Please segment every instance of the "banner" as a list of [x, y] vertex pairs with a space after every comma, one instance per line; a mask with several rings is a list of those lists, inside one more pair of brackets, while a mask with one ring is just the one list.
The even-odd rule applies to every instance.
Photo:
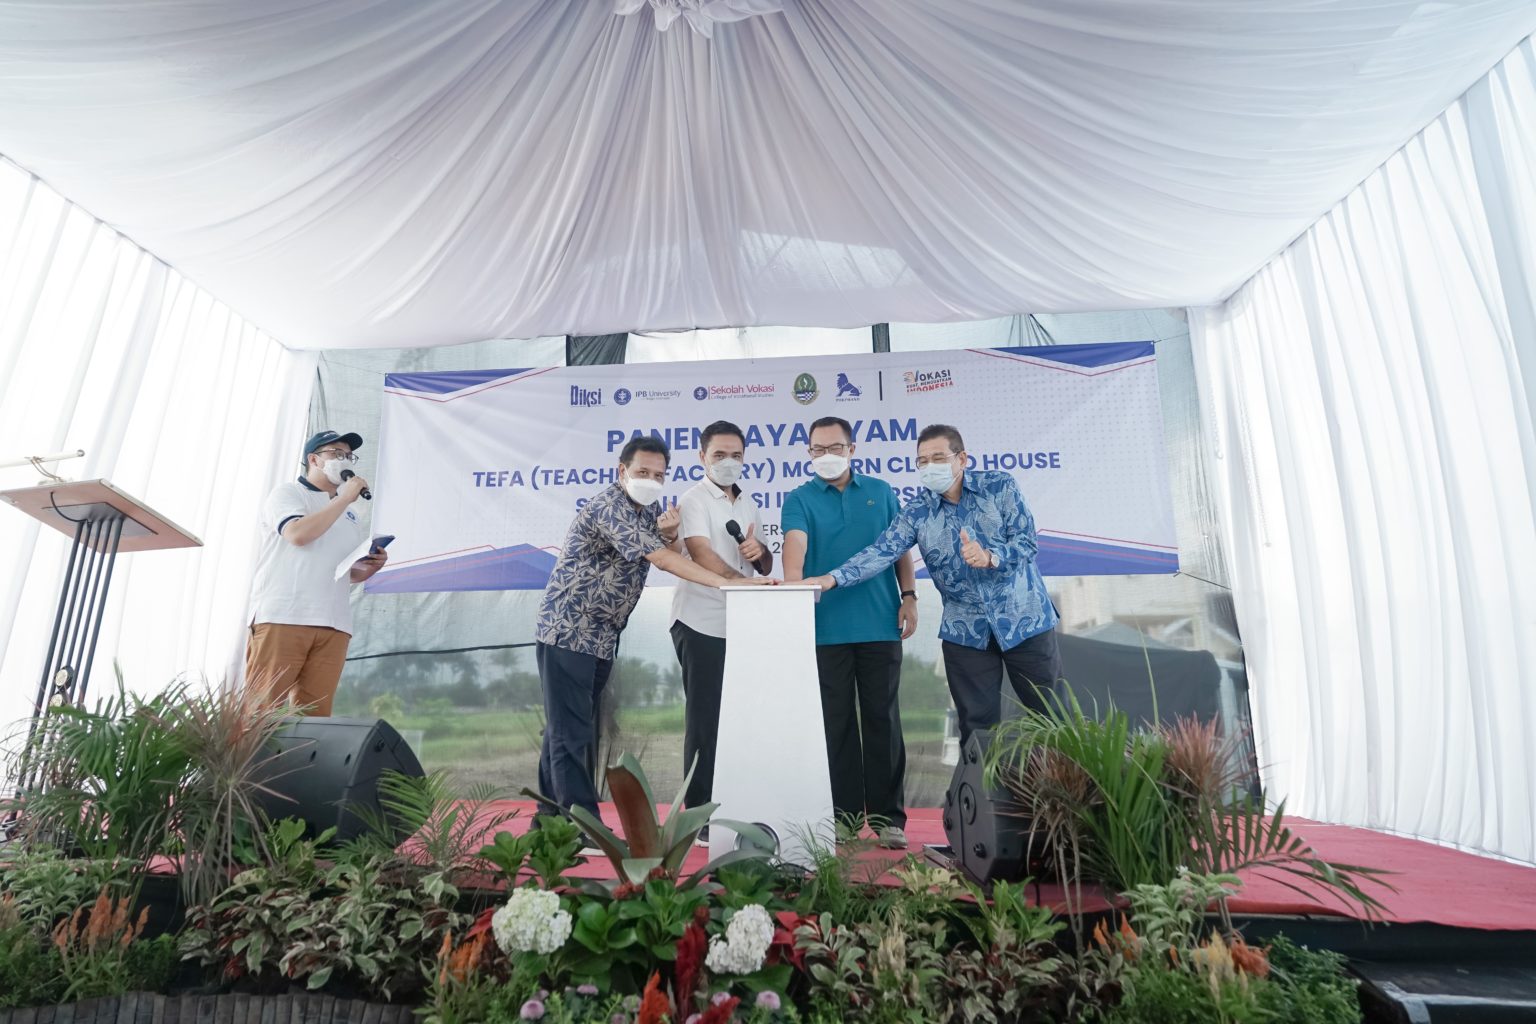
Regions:
[[[370, 592], [543, 589], [572, 519], [583, 503], [616, 479], [620, 450], [636, 434], [659, 436], [672, 449], [671, 477], [662, 500], [670, 504], [703, 477], [698, 433], [713, 420], [730, 420], [745, 432], [747, 464], [739, 484], [760, 507], [764, 542], [777, 554], [781, 541], [778, 518], [787, 493], [810, 480], [807, 426], [818, 417], [838, 415], [854, 427], [855, 471], [887, 480], [904, 502], [921, 488], [914, 463], [917, 433], [931, 423], [948, 423], [962, 432], [973, 467], [1013, 473], [1036, 519], [1041, 570], [1048, 575], [1171, 573], [1178, 569], [1153, 344], [1126, 343], [769, 359], [397, 374], [387, 375], [375, 478], [374, 533], [396, 535], [388, 567], [365, 585]], [[651, 581], [664, 585], [674, 578], [658, 571]]]

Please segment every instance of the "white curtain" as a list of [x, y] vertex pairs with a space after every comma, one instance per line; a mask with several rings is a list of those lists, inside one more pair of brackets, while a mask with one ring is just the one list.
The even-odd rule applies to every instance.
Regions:
[[[106, 478], [204, 540], [202, 548], [119, 556], [93, 672], [92, 692], [112, 686], [113, 661], [119, 661], [131, 687], [152, 693], [183, 672], [222, 680], [237, 662], [256, 543], [255, 513], [267, 488], [291, 470], [296, 473], [315, 356], [289, 352], [207, 293], [11, 164], [0, 159], [0, 460], [84, 448], [87, 457], [59, 465], [59, 472], [74, 479]], [[7, 506], [0, 506], [0, 726], [28, 715], [37, 688], [70, 541]], [[34, 469], [0, 469], [0, 489], [38, 484]]]
[[1219, 499], [1252, 684], [1259, 755], [1271, 796], [1290, 796], [1292, 809], [1308, 816], [1420, 836], [1536, 862], [1536, 456], [1532, 419], [1536, 376], [1536, 51], [1528, 40], [1220, 308], [1192, 311], [1191, 324], [1209, 439], [1208, 466]]
[[[273, 0], [252, 3], [0, 0], [0, 149], [295, 347], [415, 347], [513, 337], [763, 325], [858, 327], [885, 321], [957, 321], [1016, 314], [1182, 306], [1219, 302], [1536, 27], [1532, 0], [783, 0], [780, 10], [714, 26], [711, 38], [680, 28], [658, 33], [649, 14], [616, 15], [614, 0]], [[732, 12], [781, 5], [733, 0]]]

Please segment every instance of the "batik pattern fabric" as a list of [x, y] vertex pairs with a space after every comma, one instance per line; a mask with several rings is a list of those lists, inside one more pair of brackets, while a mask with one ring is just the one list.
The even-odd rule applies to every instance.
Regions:
[[[958, 503], [927, 490], [908, 501], [889, 528], [870, 546], [830, 573], [839, 587], [856, 585], [889, 566], [915, 544], [918, 548], [943, 601], [939, 638], [968, 647], [985, 650], [994, 637], [1004, 651], [1057, 625], [1058, 618], [1038, 568], [1034, 519], [1013, 477], [1003, 472], [966, 470]], [[997, 568], [971, 568], [961, 558], [961, 529], [986, 550], [998, 556]]]
[[545, 590], [537, 619], [536, 640], [550, 645], [604, 659], [613, 659], [620, 635], [641, 596], [650, 566], [647, 556], [667, 546], [657, 525], [658, 504], [641, 507], [632, 502], [617, 482], [586, 503], [576, 515]]

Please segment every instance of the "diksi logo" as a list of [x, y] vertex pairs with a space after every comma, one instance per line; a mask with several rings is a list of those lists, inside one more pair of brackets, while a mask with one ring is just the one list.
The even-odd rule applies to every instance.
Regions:
[[952, 371], [948, 368], [940, 370], [919, 371], [904, 371], [903, 379], [907, 394], [931, 391], [954, 386]]
[[804, 406], [813, 402], [819, 395], [819, 389], [815, 379], [810, 373], [801, 373], [795, 378], [792, 389], [795, 400]]
[[850, 380], [847, 373], [840, 372], [837, 375], [835, 400], [840, 401], [858, 400], [862, 395], [862, 390]]
[[632, 395], [630, 391], [626, 388], [620, 387], [614, 391], [613, 396], [615, 403], [621, 406], [626, 405], [630, 402]]
[[575, 407], [593, 407], [602, 405], [602, 389], [590, 389], [572, 385], [570, 389], [570, 406]]

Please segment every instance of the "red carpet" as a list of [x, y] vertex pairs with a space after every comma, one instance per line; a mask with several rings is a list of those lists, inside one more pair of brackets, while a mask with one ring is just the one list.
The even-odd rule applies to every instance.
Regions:
[[[1289, 818], [1292, 829], [1329, 861], [1379, 868], [1393, 873], [1386, 880], [1396, 892], [1373, 885], [1369, 890], [1386, 908], [1384, 919], [1395, 924], [1426, 923], [1483, 930], [1536, 930], [1536, 867], [1522, 866], [1454, 850], [1430, 843], [1349, 827]], [[1324, 903], [1312, 902], [1278, 882], [1253, 873], [1245, 875], [1245, 888], [1231, 909], [1238, 914], [1355, 916], [1350, 908], [1323, 895]], [[938, 809], [911, 809], [907, 829], [912, 852], [921, 855], [924, 844], [946, 844]], [[570, 873], [583, 878], [613, 878], [608, 862], [599, 856]], [[518, 834], [526, 829], [534, 804], [520, 801], [498, 804], [498, 809], [517, 808], [518, 816], [507, 829]], [[1060, 886], [1042, 886], [1042, 898], [1053, 905], [1063, 905], [1065, 895]], [[693, 871], [707, 863], [707, 851], [696, 847], [687, 860], [686, 871]], [[905, 854], [893, 851], [870, 851], [865, 857], [898, 863]], [[614, 828], [618, 819], [610, 805], [603, 805], [604, 822]]]

